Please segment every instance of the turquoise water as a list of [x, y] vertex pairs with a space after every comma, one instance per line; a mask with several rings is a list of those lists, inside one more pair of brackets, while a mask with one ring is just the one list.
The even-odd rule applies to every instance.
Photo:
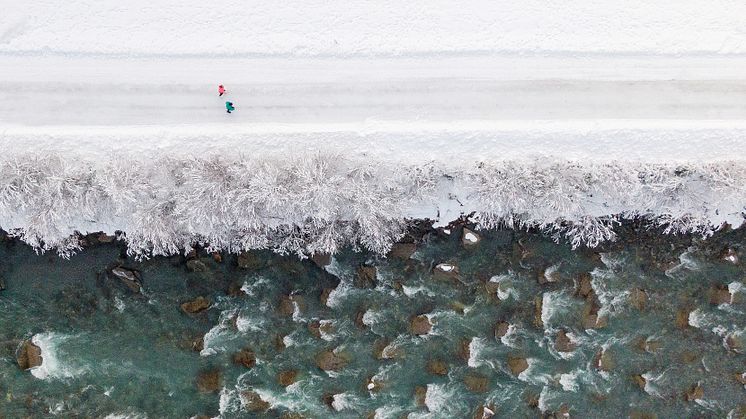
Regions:
[[[120, 243], [93, 245], [69, 260], [36, 253], [16, 241], [0, 241], [0, 274], [6, 289], [0, 292], [0, 416], [9, 417], [242, 417], [307, 417], [450, 418], [473, 417], [485, 405], [499, 417], [534, 417], [567, 411], [573, 417], [743, 417], [746, 391], [739, 379], [746, 370], [746, 315], [744, 229], [721, 233], [707, 240], [643, 233], [627, 224], [618, 242], [597, 250], [573, 250], [540, 234], [507, 230], [480, 233], [481, 243], [465, 247], [460, 228], [428, 234], [410, 259], [384, 258], [349, 250], [335, 256], [324, 269], [309, 261], [262, 252], [253, 253], [247, 268], [238, 267], [236, 255], [223, 255], [221, 263], [202, 251], [197, 256], [207, 269], [192, 273], [183, 256], [137, 261], [127, 258]], [[43, 365], [30, 371], [20, 371], [15, 354], [24, 339], [31, 339], [42, 348]], [[106, 272], [117, 264], [140, 271], [143, 293], [136, 293]], [[317, 364], [317, 355], [333, 349], [345, 365], [337, 371], [323, 371]], [[181, 311], [180, 304], [203, 295], [212, 303], [208, 309], [192, 315]], [[233, 362], [233, 355], [246, 347], [255, 354], [256, 364], [250, 368]], [[422, 314], [432, 326], [426, 335], [414, 335], [410, 321]], [[208, 372], [218, 372], [218, 383], [199, 390], [196, 377]], [[247, 391], [269, 404], [247, 406]], [[375, 268], [375, 280], [367, 282], [359, 269], [371, 273]], [[204, 342], [201, 352], [192, 347], [201, 336]], [[510, 371], [512, 366], [529, 365], [523, 372]], [[458, 267], [450, 271], [438, 270], [437, 265]], [[728, 248], [739, 260], [724, 258]], [[295, 375], [292, 384], [278, 380]]]

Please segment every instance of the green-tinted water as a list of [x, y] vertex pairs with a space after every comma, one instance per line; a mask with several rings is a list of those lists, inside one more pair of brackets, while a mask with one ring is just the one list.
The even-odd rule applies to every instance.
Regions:
[[[704, 241], [637, 233], [628, 225], [620, 242], [598, 251], [573, 251], [538, 234], [504, 231], [484, 233], [478, 246], [463, 246], [461, 229], [429, 236], [410, 259], [388, 258], [349, 251], [337, 256], [323, 269], [312, 262], [259, 252], [240, 262], [232, 255], [217, 263], [209, 254], [199, 254], [206, 270], [191, 272], [183, 257], [157, 258], [143, 262], [125, 259], [119, 244], [94, 245], [67, 262], [52, 255], [37, 256], [27, 247], [12, 241], [0, 242], [0, 274], [7, 288], [0, 295], [0, 417], [190, 417], [196, 415], [235, 417], [280, 417], [294, 413], [307, 417], [473, 417], [483, 405], [495, 411], [495, 417], [536, 417], [553, 412], [578, 417], [621, 417], [650, 414], [659, 417], [741, 417], [746, 399], [745, 381], [746, 297], [740, 287], [746, 277], [743, 228]], [[26, 338], [42, 347], [43, 365], [23, 372], [16, 364], [16, 352]], [[135, 293], [106, 271], [116, 264], [141, 271], [144, 292]], [[185, 314], [179, 305], [200, 296], [206, 297], [212, 306], [198, 314]], [[251, 350], [257, 363], [249, 368], [232, 360], [241, 349]], [[335, 372], [320, 369], [322, 356], [337, 363]], [[742, 260], [723, 258], [726, 248]], [[191, 269], [204, 268], [192, 261]]]

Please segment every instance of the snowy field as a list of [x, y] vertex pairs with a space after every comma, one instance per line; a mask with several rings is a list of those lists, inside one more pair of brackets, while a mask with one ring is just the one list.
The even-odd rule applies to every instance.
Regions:
[[[0, 0], [0, 226], [43, 248], [75, 249], [71, 233], [123, 230], [134, 252], [172, 253], [196, 240], [225, 248], [269, 247], [296, 252], [328, 250], [353, 242], [381, 252], [401, 233], [404, 219], [428, 217], [444, 224], [472, 211], [486, 228], [501, 223], [542, 226], [582, 245], [612, 238], [616, 217], [645, 216], [676, 231], [707, 231], [726, 222], [737, 225], [743, 221], [746, 175], [746, 3], [731, 1], [680, 1], [673, 9], [662, 2], [508, 1], [301, 1], [278, 4], [249, 1], [140, 1], [87, 0], [23, 2]], [[218, 83], [228, 88], [227, 100], [216, 96]], [[228, 116], [224, 100], [234, 101], [238, 111]]]

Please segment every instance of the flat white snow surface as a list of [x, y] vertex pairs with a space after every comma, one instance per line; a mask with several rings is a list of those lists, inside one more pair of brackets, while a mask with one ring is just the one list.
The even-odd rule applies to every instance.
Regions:
[[[537, 226], [581, 246], [615, 239], [613, 228], [619, 218], [643, 216], [673, 232], [694, 231], [705, 234], [725, 222], [741, 225], [746, 201], [746, 97], [746, 3], [731, 1], [680, 1], [673, 7], [662, 2], [515, 1], [296, 1], [284, 2], [161, 0], [157, 2], [98, 0], [0, 2], [0, 225], [40, 249], [56, 249], [65, 255], [77, 248], [74, 232], [123, 230], [131, 250], [139, 255], [172, 253], [197, 241], [233, 251], [258, 247], [301, 253], [333, 250], [352, 243], [383, 253], [402, 233], [407, 218], [431, 218], [442, 224], [471, 212], [480, 226]], [[229, 94], [217, 97], [217, 84], [225, 84]], [[234, 102], [236, 112], [225, 113], [225, 100]]]

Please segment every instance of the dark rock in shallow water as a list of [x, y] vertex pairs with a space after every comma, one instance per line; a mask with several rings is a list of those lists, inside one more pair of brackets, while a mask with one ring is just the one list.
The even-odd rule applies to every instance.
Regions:
[[328, 253], [315, 253], [310, 258], [313, 263], [318, 267], [323, 269], [324, 267], [329, 265], [331, 262], [331, 255]]
[[430, 321], [426, 315], [420, 315], [410, 318], [410, 330], [412, 334], [419, 335], [425, 335], [429, 333], [432, 328]]
[[4, 280], [1, 276], [0, 279], [0, 291], [2, 291], [6, 290], [6, 285]]
[[738, 254], [735, 249], [731, 248], [726, 248], [719, 255], [720, 259], [729, 263], [736, 265], [739, 263], [739, 259]]
[[727, 304], [731, 304], [731, 295], [727, 285], [718, 284], [710, 288], [709, 293], [709, 302], [714, 305]]
[[191, 259], [186, 262], [186, 265], [189, 271], [194, 272], [208, 272], [209, 270], [208, 266], [205, 263], [198, 259]]
[[317, 367], [325, 371], [337, 371], [343, 369], [349, 362], [349, 357], [344, 353], [336, 353], [331, 350], [324, 350], [316, 355], [315, 360]]
[[526, 358], [514, 356], [509, 356], [507, 362], [509, 368], [511, 372], [514, 376], [518, 376], [522, 372], [526, 370], [529, 366]]
[[214, 393], [220, 390], [221, 384], [221, 372], [218, 370], [207, 370], [199, 373], [197, 377], [196, 383], [198, 390], [202, 393]]
[[181, 309], [186, 313], [193, 314], [201, 312], [209, 308], [210, 306], [210, 302], [206, 297], [199, 296], [194, 300], [186, 302], [181, 304]]
[[635, 308], [640, 311], [645, 310], [647, 304], [648, 296], [645, 290], [638, 288], [634, 288], [630, 291], [629, 298], [630, 304]]
[[356, 287], [361, 288], [375, 288], [377, 272], [376, 267], [372, 266], [360, 266], [357, 270], [357, 274], [354, 282]]
[[330, 295], [335, 289], [333, 288], [323, 288], [322, 292], [320, 296], [320, 302], [325, 306], [327, 305], [328, 299]]
[[609, 372], [615, 367], [613, 359], [609, 350], [605, 349], [601, 349], [601, 350], [597, 352], [594, 358], [594, 364], [596, 368], [601, 371]]
[[240, 393], [240, 397], [242, 405], [248, 412], [257, 413], [264, 412], [270, 408], [270, 404], [262, 399], [260, 395], [255, 392], [246, 390]]
[[687, 308], [684, 308], [677, 310], [676, 314], [675, 323], [677, 328], [681, 329], [685, 329], [689, 327], [689, 317], [691, 310]]
[[255, 253], [248, 251], [244, 251], [239, 254], [237, 258], [237, 266], [242, 269], [255, 270], [261, 268], [263, 264], [261, 260]]
[[572, 342], [570, 338], [567, 334], [565, 330], [560, 330], [557, 334], [555, 340], [555, 349], [559, 352], [571, 352], [575, 349], [576, 345]]
[[543, 295], [534, 297], [534, 311], [533, 322], [536, 327], [540, 328], [544, 327], [542, 318], [543, 302]]
[[17, 363], [21, 370], [27, 370], [42, 365], [43, 359], [41, 355], [41, 348], [36, 345], [29, 340], [25, 340], [18, 350], [16, 358]]
[[459, 279], [459, 268], [455, 264], [447, 263], [440, 263], [433, 268], [433, 279], [440, 280], [450, 281]]
[[444, 376], [448, 374], [448, 367], [446, 363], [440, 360], [429, 360], [426, 365], [426, 369], [430, 374]]
[[302, 312], [305, 305], [302, 296], [298, 295], [281, 295], [278, 307], [278, 311], [281, 315], [290, 317], [295, 313], [296, 309], [300, 312]]
[[387, 255], [388, 258], [393, 258], [402, 260], [406, 260], [410, 259], [411, 255], [416, 251], [417, 247], [416, 243], [395, 243]]
[[462, 236], [461, 241], [462, 245], [466, 248], [472, 248], [478, 245], [481, 241], [481, 237], [477, 233], [470, 229], [464, 227], [462, 230]]
[[277, 377], [277, 381], [281, 386], [286, 387], [296, 382], [298, 374], [298, 370], [286, 370], [280, 372]]
[[502, 321], [498, 322], [495, 328], [495, 336], [498, 340], [505, 336], [509, 330], [510, 326], [510, 324], [506, 321]]
[[465, 338], [460, 340], [457, 349], [457, 356], [464, 361], [468, 362], [471, 356], [471, 343], [474, 338]]
[[233, 355], [233, 363], [244, 366], [246, 368], [253, 368], [256, 364], [256, 358], [254, 352], [249, 348], [243, 348], [238, 352]]
[[199, 336], [198, 338], [194, 339], [191, 343], [191, 347], [193, 351], [197, 352], [201, 352], [204, 348], [204, 336]]
[[696, 384], [687, 390], [684, 395], [685, 400], [690, 402], [703, 399], [704, 395], [704, 391], [700, 384]]
[[632, 378], [633, 382], [642, 390], [644, 391], [646, 384], [646, 380], [643, 376], [638, 374], [639, 375], [633, 375]]
[[427, 393], [427, 387], [423, 386], [416, 386], [415, 389], [414, 395], [415, 401], [416, 406], [421, 407], [425, 406], [425, 404]]
[[111, 269], [110, 273], [113, 277], [117, 279], [129, 289], [133, 292], [137, 293], [141, 293], [142, 287], [142, 277], [139, 271], [122, 267], [116, 267]]
[[475, 373], [467, 373], [464, 377], [464, 383], [468, 390], [475, 393], [483, 393], [487, 391], [489, 384], [488, 378], [479, 374]]
[[230, 283], [226, 291], [226, 295], [230, 296], [231, 297], [240, 297], [245, 295], [245, 294], [242, 288], [243, 288], [243, 284], [239, 281], [235, 281]]
[[592, 278], [590, 274], [585, 272], [580, 274], [576, 282], [576, 288], [575, 295], [584, 299], [589, 298], [594, 292], [592, 285]]

